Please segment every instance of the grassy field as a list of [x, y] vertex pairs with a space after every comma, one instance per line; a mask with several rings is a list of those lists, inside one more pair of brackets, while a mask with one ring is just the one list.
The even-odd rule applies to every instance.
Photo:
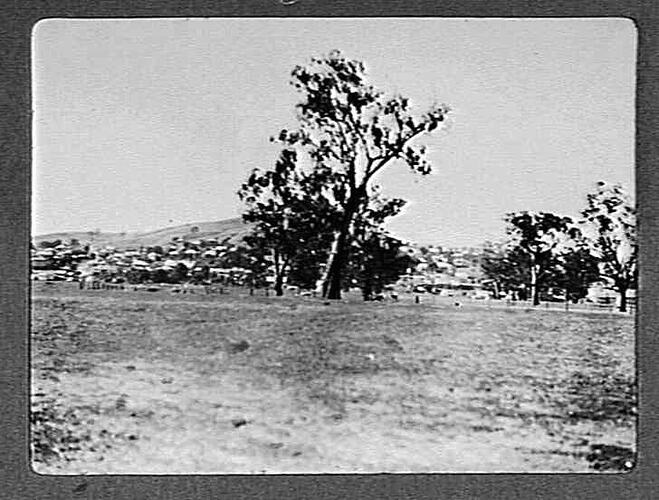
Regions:
[[362, 303], [350, 300], [332, 304], [311, 298], [280, 298], [231, 294], [178, 296], [165, 292], [80, 291], [70, 284], [34, 284], [32, 304], [32, 436], [34, 469], [41, 473], [211, 473], [549, 471], [617, 471], [629, 469], [634, 461], [636, 415], [633, 317], [611, 314], [562, 313], [557, 311], [489, 309], [479, 305]]

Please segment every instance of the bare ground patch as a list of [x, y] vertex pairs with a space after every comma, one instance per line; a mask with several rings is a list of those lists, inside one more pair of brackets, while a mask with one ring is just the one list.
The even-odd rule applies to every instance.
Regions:
[[424, 306], [340, 303], [328, 305], [311, 299], [244, 297], [172, 297], [164, 293], [82, 292], [62, 289], [36, 291], [33, 302], [32, 364], [33, 368], [33, 461], [38, 471], [48, 473], [171, 473], [413, 471], [617, 471], [629, 469], [634, 460], [636, 401], [633, 358], [633, 322], [629, 317], [534, 311], [514, 311]]

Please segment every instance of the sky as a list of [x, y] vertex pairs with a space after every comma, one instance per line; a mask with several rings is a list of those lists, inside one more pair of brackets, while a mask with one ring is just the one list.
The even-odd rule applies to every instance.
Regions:
[[576, 217], [598, 180], [621, 183], [634, 191], [634, 120], [636, 31], [631, 21], [624, 19], [444, 19], [440, 18], [300, 19], [199, 19], [97, 20], [52, 19], [39, 22], [33, 30], [33, 234], [78, 230], [139, 231], [240, 216], [243, 208], [235, 193], [254, 167], [272, 167], [279, 151], [268, 139], [281, 129], [295, 127], [295, 104], [301, 99], [289, 82], [292, 68], [336, 49], [365, 63], [371, 82], [386, 93], [402, 93], [420, 113], [436, 101], [452, 107], [450, 127], [420, 140], [427, 145], [434, 173], [424, 178], [398, 163], [390, 166], [376, 179], [386, 195], [408, 199], [408, 206], [387, 225], [394, 236], [424, 244], [463, 246], [504, 239], [504, 214], [529, 209]]

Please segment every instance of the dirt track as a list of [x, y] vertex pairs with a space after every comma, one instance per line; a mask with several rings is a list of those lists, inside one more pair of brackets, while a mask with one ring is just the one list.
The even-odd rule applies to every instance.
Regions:
[[616, 471], [632, 464], [635, 435], [634, 346], [632, 318], [614, 315], [494, 310], [478, 307], [423, 306], [346, 303], [326, 305], [313, 299], [221, 296], [174, 297], [166, 293], [82, 291], [56, 286], [35, 289], [33, 304], [33, 389], [35, 469], [43, 473], [154, 473], [522, 471], [592, 471], [594, 465]]

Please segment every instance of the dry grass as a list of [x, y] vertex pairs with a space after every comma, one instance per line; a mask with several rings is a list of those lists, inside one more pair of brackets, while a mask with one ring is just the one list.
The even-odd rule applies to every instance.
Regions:
[[47, 473], [152, 473], [454, 471], [554, 471], [627, 470], [634, 460], [635, 420], [634, 338], [632, 318], [616, 315], [530, 311], [405, 304], [326, 303], [316, 299], [236, 296], [172, 296], [164, 292], [79, 291], [65, 284], [35, 287], [33, 298], [33, 455], [36, 471]]

